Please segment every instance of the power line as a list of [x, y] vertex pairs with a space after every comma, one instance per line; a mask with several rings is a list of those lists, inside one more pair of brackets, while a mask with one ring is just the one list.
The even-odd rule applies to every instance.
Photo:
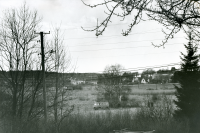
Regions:
[[[88, 44], [88, 43], [92, 43], [93, 42], [105, 41], [106, 40], [112, 39], [122, 35], [114, 35], [107, 38], [106, 39], [101, 39], [101, 40], [99, 40], [100, 38], [97, 39], [96, 37], [97, 40], [96, 41], [88, 41], [88, 42], [83, 42], [83, 43], [81, 43], [81, 44]], [[84, 45], [75, 45], [75, 46], [69, 46], [70, 47], [84, 46]], [[143, 33], [143, 34], [147, 34], [147, 33], [156, 33], [156, 32], [145, 32], [145, 33]], [[135, 35], [135, 34], [130, 34], [130, 36]], [[83, 39], [83, 38], [80, 38], [80, 39]], [[80, 43], [77, 43], [80, 44]], [[142, 34], [142, 33], [141, 34]]]
[[[121, 25], [128, 25], [130, 23], [127, 22], [125, 23], [120, 23], [112, 24], [108, 24], [108, 26], [112, 26]], [[72, 28], [66, 28], [66, 30], [75, 30], [80, 28], [81, 30], [81, 25], [80, 27]], [[89, 26], [87, 27], [83, 27], [86, 28], [96, 28], [96, 26]], [[151, 22], [149, 21], [141, 21], [143, 22], [139, 22], [142, 23]], [[153, 22], [155, 21], [150, 21]]]
[[[70, 28], [66, 28], [66, 30], [75, 30], [80, 28], [81, 29], [82, 29], [81, 26], [80, 27]], [[124, 23], [122, 24], [111, 24], [107, 26], [110, 26], [123, 25], [127, 24], [128, 23]], [[83, 27], [86, 28], [96, 28], [96, 26], [89, 26], [87, 27]]]
[[[154, 66], [150, 66], [140, 67], [135, 68], [121, 69], [122, 71], [119, 72], [137, 72], [143, 70], [151, 69], [160, 68], [172, 66], [176, 66], [181, 64], [179, 63], [169, 63], [171, 64], [166, 64]], [[102, 73], [105, 71], [98, 71], [96, 72], [84, 72], [87, 73]]]
[[[164, 40], [162, 39], [152, 39], [154, 40], [149, 40], [135, 41], [121, 42], [110, 43], [96, 44], [82, 45], [68, 46], [71, 47], [84, 46], [97, 46], [102, 45], [115, 44], [126, 43], [139, 42], [151, 41], [155, 41]], [[176, 39], [179, 38], [185, 38], [183, 37], [176, 37]]]
[[[95, 51], [109, 50], [121, 49], [125, 49], [130, 48], [128, 49], [135, 48], [148, 47], [154, 47], [152, 46], [140, 46], [130, 47], [132, 46], [129, 47], [117, 48], [103, 49], [87, 50], [73, 51], [69, 51], [72, 52], [82, 52]], [[169, 45], [181, 44], [183, 43], [175, 43], [173, 44], [166, 44]], [[114, 42], [114, 44], [115, 44], [115, 43]], [[117, 44], [117, 43], [116, 42], [116, 44]]]
[[[153, 66], [149, 66], [141, 67], [134, 68], [120, 69], [123, 70], [119, 72], [126, 72], [131, 71], [129, 72], [133, 71], [136, 71], [149, 69], [152, 68], [150, 69], [156, 68], [160, 68], [164, 67], [171, 66], [179, 65], [181, 63], [172, 63], [168, 64], [158, 65]], [[102, 72], [104, 72], [103, 70]]]
[[[122, 72], [133, 72], [133, 73], [137, 72], [141, 70], [144, 70], [156, 68], [161, 68], [165, 67], [174, 66], [180, 65], [180, 63], [171, 63], [173, 64], [163, 65], [164, 66], [151, 67], [147, 68], [147, 67], [144, 69], [139, 69], [132, 71], [119, 71]], [[118, 78], [121, 77], [119, 78], [124, 77], [128, 77], [126, 74], [125, 76], [119, 75], [115, 75], [117, 76], [107, 77], [102, 77], [99, 79], [107, 79]], [[98, 77], [94, 77], [96, 78], [92, 78], [89, 80], [97, 80], [100, 78]], [[176, 69], [175, 71], [179, 71], [182, 69], [178, 68], [180, 69]], [[193, 68], [200, 68], [198, 67], [190, 67]], [[92, 73], [99, 73], [97, 72], [89, 72]], [[103, 72], [105, 71], [100, 71]], [[89, 73], [88, 71], [87, 73]]]
[[[139, 34], [144, 34], [151, 33], [162, 32], [160, 30], [158, 31], [150, 32], [144, 31], [146, 32], [141, 32], [130, 34], [129, 35], [129, 36]], [[77, 39], [88, 39], [89, 38], [96, 39], [96, 37], [84, 37], [80, 38], [68, 38], [63, 40]], [[101, 38], [104, 37], [114, 37], [123, 36], [121, 35], [110, 35], [108, 36], [101, 36]], [[154, 29], [148, 30], [151, 31], [158, 29], [158, 28]]]
[[171, 52], [159, 53], [153, 53], [141, 54], [127, 55], [111, 56], [101, 57], [97, 57], [83, 58], [77, 58], [80, 59], [85, 59], [98, 58], [107, 58], [112, 57], [110, 58], [115, 57], [128, 56], [142, 55], [156, 54], [165, 54], [172, 53], [181, 52], [179, 51], [175, 51]]
[[137, 69], [133, 68], [129, 68], [125, 70], [130, 70], [130, 69], [135, 71], [136, 70], [144, 70], [152, 68], [153, 69], [154, 68], [158, 68], [170, 66], [180, 65], [180, 63], [170, 63], [170, 64], [156, 65], [152, 67], [153, 66], [139, 67]]

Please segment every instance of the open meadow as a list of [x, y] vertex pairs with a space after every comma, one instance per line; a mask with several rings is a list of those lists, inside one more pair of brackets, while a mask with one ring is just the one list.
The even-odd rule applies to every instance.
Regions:
[[143, 106], [138, 107], [126, 108], [114, 108], [103, 110], [94, 110], [93, 105], [96, 100], [98, 92], [96, 88], [97, 86], [86, 85], [82, 86], [82, 90], [71, 90], [71, 97], [70, 103], [75, 105], [75, 109], [71, 115], [64, 120], [63, 125], [60, 130], [61, 132], [86, 133], [93, 133], [91, 132], [100, 133], [111, 133], [110, 131], [123, 129], [127, 128], [134, 131], [139, 130], [151, 130], [151, 131], [155, 130], [155, 133], [179, 133], [177, 132], [187, 133], [188, 129], [187, 122], [178, 122], [173, 119], [172, 115], [174, 110], [170, 101], [174, 98], [175, 89], [173, 84], [166, 84], [164, 85], [160, 84], [155, 88], [156, 85], [150, 84], [151, 85], [145, 84], [140, 84], [139, 89], [137, 85], [128, 86], [126, 87], [130, 87], [131, 91], [129, 98], [130, 102], [132, 100], [139, 103], [146, 100], [150, 97], [155, 97], [156, 101], [163, 104], [158, 104], [152, 108], [143, 107]]
[[[143, 101], [148, 97], [154, 95], [154, 96], [165, 95], [172, 96], [170, 97], [174, 98], [175, 91], [174, 84], [173, 84], [169, 83], [171, 84], [146, 84], [132, 85], [128, 85], [126, 86], [130, 88], [130, 92], [128, 97], [129, 101], [135, 102], [135, 104], [138, 104], [142, 105]], [[70, 103], [71, 104], [73, 104], [75, 108], [74, 111], [75, 112], [80, 112], [78, 111], [84, 112], [93, 111], [93, 105], [97, 98], [98, 91], [96, 90], [97, 86], [87, 85], [82, 85], [82, 90], [71, 90]], [[177, 84], [175, 84], [175, 85], [179, 85]], [[138, 107], [137, 105], [136, 107]]]

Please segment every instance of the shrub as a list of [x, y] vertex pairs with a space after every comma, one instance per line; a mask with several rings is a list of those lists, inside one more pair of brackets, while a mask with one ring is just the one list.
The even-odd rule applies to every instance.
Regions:
[[73, 86], [73, 90], [83, 90], [83, 89], [82, 85], [73, 85], [72, 88]]
[[[110, 132], [114, 130], [118, 130], [127, 128], [134, 131], [135, 130], [155, 130], [155, 133], [188, 133], [188, 125], [187, 120], [180, 122], [174, 120], [173, 115], [173, 109], [171, 108], [170, 101], [167, 101], [166, 103], [155, 106], [151, 108], [145, 107], [142, 108], [135, 111], [129, 109], [115, 110], [109, 110], [102, 112], [97, 112], [99, 113], [94, 112], [86, 113], [80, 113], [72, 115], [67, 118], [62, 125], [60, 133], [70, 132], [71, 133], [102, 133], [106, 133]], [[165, 100], [166, 102], [166, 100], [164, 96], [163, 101]], [[166, 106], [161, 106], [164, 105]]]
[[160, 100], [160, 98], [158, 94], [153, 94], [151, 99], [152, 99], [153, 102], [158, 102], [156, 101]]
[[[136, 130], [155, 130], [155, 133], [188, 133], [188, 124], [187, 119], [181, 122], [174, 120], [173, 115], [173, 110], [171, 101], [169, 97], [164, 96], [160, 96], [162, 104], [156, 104], [158, 105], [150, 108], [145, 107], [135, 110], [128, 109], [116, 110], [108, 110], [100, 112], [89, 112], [73, 113], [66, 117], [61, 124], [60, 128], [59, 133], [108, 133], [114, 130], [118, 130], [127, 128], [133, 131]], [[19, 133], [43, 133], [42, 122], [44, 121], [41, 119], [37, 119], [31, 122], [26, 126], [25, 130], [24, 130]], [[55, 123], [49, 119], [48, 126], [48, 133], [55, 133]], [[5, 131], [1, 133], [6, 133]]]
[[83, 101], [88, 101], [90, 99], [87, 97], [82, 96], [78, 98], [80, 99], [78, 100]]
[[140, 106], [140, 101], [136, 99], [132, 99], [127, 103], [127, 107], [140, 107], [141, 105]]

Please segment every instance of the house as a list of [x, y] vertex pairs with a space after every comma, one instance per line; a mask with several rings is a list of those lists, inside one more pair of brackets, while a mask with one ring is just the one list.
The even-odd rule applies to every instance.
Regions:
[[85, 84], [85, 81], [74, 78], [76, 79], [73, 79], [71, 77], [71, 84], [75, 85], [84, 84]]
[[147, 83], [145, 79], [143, 78], [141, 81], [141, 83], [146, 84]]

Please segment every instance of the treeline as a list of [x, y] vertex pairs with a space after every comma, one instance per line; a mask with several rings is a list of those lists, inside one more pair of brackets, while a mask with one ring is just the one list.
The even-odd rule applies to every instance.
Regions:
[[106, 84], [108, 82], [117, 82], [125, 85], [126, 84], [132, 84], [149, 83], [155, 84], [160, 83], [176, 83], [178, 78], [176, 73], [178, 73], [178, 70], [177, 70], [173, 67], [171, 70], [163, 69], [156, 71], [152, 69], [148, 69], [143, 71], [142, 73], [136, 72], [121, 72], [120, 74], [118, 73], [105, 73], [98, 75], [98, 84]]

